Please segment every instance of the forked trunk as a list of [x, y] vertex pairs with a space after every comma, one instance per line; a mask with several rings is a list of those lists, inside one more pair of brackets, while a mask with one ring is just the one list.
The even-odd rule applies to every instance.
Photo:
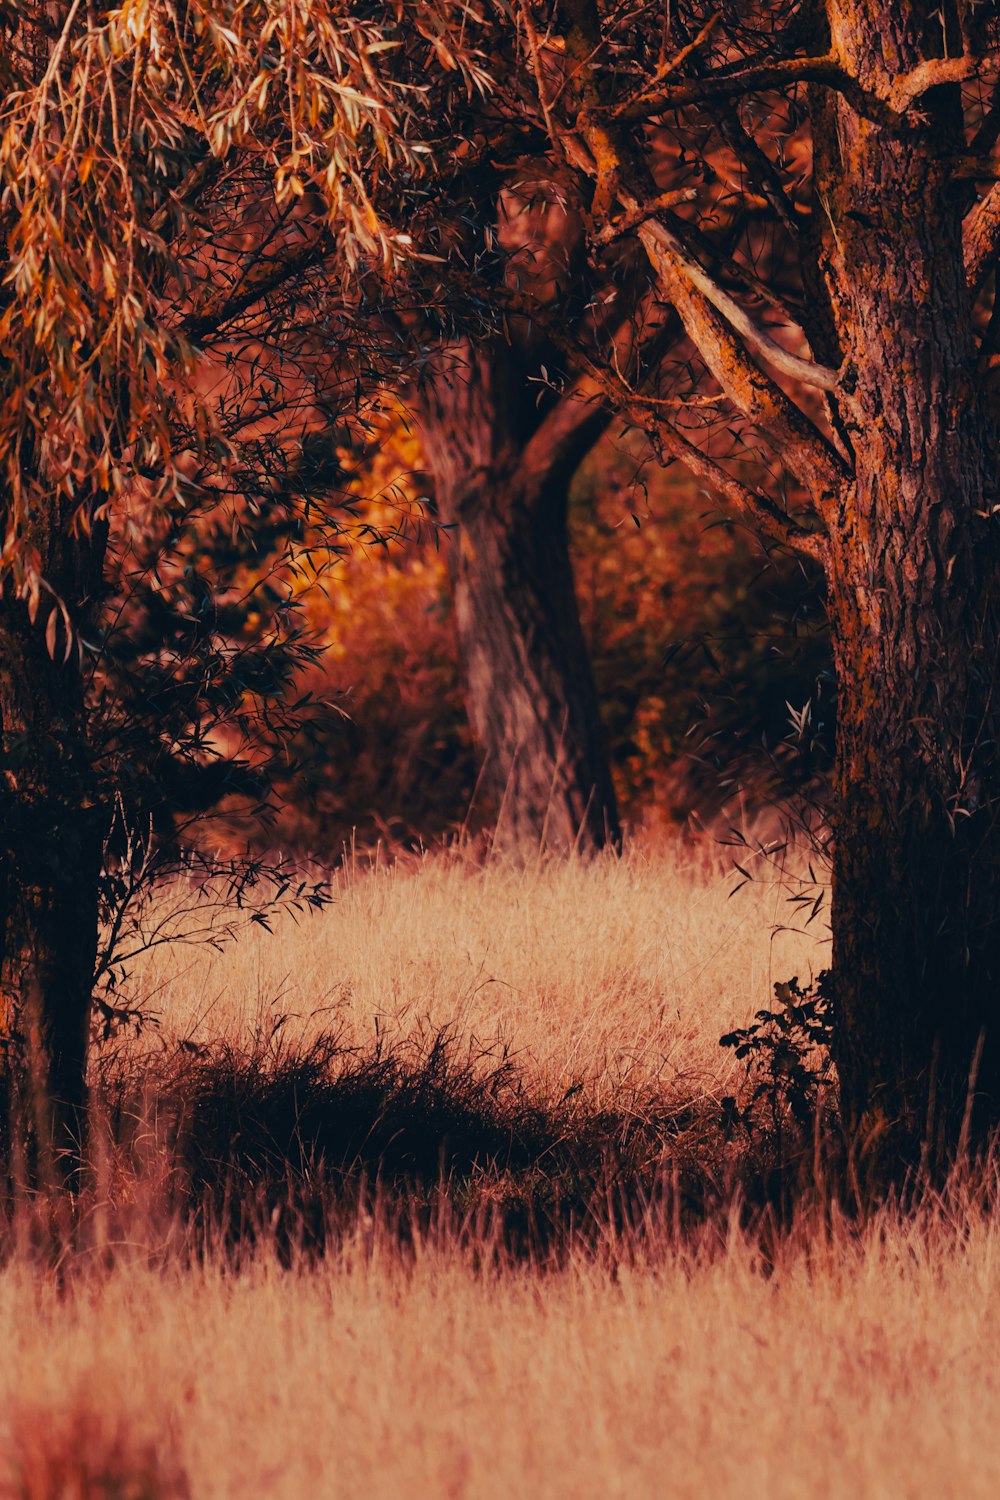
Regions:
[[592, 671], [579, 616], [569, 549], [567, 497], [573, 470], [594, 436], [573, 412], [575, 442], [540, 452], [519, 429], [512, 402], [523, 395], [524, 376], [508, 369], [509, 350], [463, 348], [455, 353], [423, 396], [423, 430], [441, 521], [454, 529], [447, 545], [470, 725], [483, 761], [483, 783], [498, 813], [497, 839], [520, 853], [542, 848], [558, 853], [599, 848], [620, 838], [617, 809]]
[[[816, 206], [829, 223], [824, 271], [845, 363], [843, 410], [856, 476], [832, 528], [828, 589], [839, 685], [833, 926], [839, 1072], [847, 1121], [875, 1162], [913, 1158], [921, 1147], [939, 1161], [959, 1142], [965, 1124], [976, 1131], [1000, 1118], [1000, 815], [998, 669], [1000, 586], [994, 433], [976, 394], [976, 348], [963, 269], [961, 188], [956, 192], [949, 156], [963, 143], [959, 91], [947, 87], [928, 94], [904, 127], [863, 122], [841, 98], [826, 93], [815, 114]], [[833, 39], [849, 70], [884, 97], [891, 79], [923, 61], [934, 29], [930, 7], [875, 0], [831, 0]]]

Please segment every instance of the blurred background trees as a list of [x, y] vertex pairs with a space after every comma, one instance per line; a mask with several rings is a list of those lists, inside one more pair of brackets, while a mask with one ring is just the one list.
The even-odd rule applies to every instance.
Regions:
[[[567, 557], [571, 560], [583, 636], [594, 679], [617, 803], [629, 829], [679, 828], [691, 818], [709, 823], [779, 811], [798, 795], [822, 803], [832, 750], [835, 704], [820, 578], [794, 558], [764, 551], [747, 529], [734, 526], [679, 468], [664, 470], [635, 431], [621, 434], [619, 425], [594, 444], [568, 485]], [[322, 735], [296, 740], [296, 773], [283, 782], [276, 825], [262, 836], [303, 852], [334, 856], [353, 839], [363, 848], [380, 839], [409, 848], [464, 830], [491, 830], [503, 788], [486, 789], [466, 708], [461, 651], [453, 617], [449, 555], [457, 543], [453, 532], [434, 524], [433, 477], [425, 467], [416, 419], [393, 407], [377, 418], [378, 444], [349, 482], [378, 533], [407, 521], [410, 534], [380, 544], [352, 544], [302, 603], [324, 649], [296, 680], [328, 705]]]

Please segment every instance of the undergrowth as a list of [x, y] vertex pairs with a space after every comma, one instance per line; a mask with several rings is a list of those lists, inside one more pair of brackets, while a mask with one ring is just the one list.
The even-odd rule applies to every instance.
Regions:
[[824, 970], [811, 982], [803, 986], [797, 977], [774, 985], [775, 1007], [757, 1010], [754, 1022], [720, 1037], [720, 1046], [733, 1049], [735, 1057], [746, 1064], [747, 1086], [743, 1100], [727, 1095], [722, 1102], [722, 1125], [728, 1139], [739, 1129], [751, 1137], [764, 1129], [774, 1137], [780, 1155], [782, 1134], [787, 1134], [789, 1123], [800, 1132], [816, 1128], [818, 1115], [832, 1112], [836, 1083], [832, 1059], [834, 1027], [832, 970]]
[[551, 1098], [530, 1087], [506, 1048], [476, 1049], [446, 1028], [394, 1048], [379, 1040], [368, 1051], [348, 1044], [337, 1032], [296, 1038], [283, 1018], [258, 1028], [246, 1043], [183, 1044], [137, 1059], [125, 1049], [110, 1053], [98, 1066], [94, 1079], [88, 1169], [82, 1176], [76, 1211], [81, 1224], [92, 1213], [127, 1218], [130, 1204], [153, 1193], [162, 1222], [238, 1255], [266, 1236], [287, 1254], [320, 1253], [374, 1210], [404, 1242], [447, 1220], [450, 1234], [516, 1257], [557, 1258], [625, 1236], [640, 1241], [648, 1223], [669, 1221], [678, 1237], [713, 1220], [724, 1225], [735, 1204], [744, 1222], [764, 1214], [774, 1226], [793, 1217], [815, 1163], [811, 1124], [784, 1106], [739, 1139], [720, 1119], [718, 1100], [651, 1095], [623, 1100], [620, 1110], [596, 1109], [578, 1084]]

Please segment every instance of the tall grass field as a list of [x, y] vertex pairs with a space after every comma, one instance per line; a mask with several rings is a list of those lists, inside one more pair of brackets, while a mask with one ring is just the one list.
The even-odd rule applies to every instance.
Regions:
[[[736, 895], [732, 864], [717, 854], [669, 844], [591, 863], [477, 866], [457, 854], [344, 868], [326, 912], [246, 934], [221, 950], [178, 944], [146, 955], [137, 977], [144, 1003], [160, 1024], [109, 1036], [95, 1055], [92, 1162], [70, 1223], [60, 1205], [13, 1188], [0, 1272], [0, 1496], [5, 1500], [430, 1500], [442, 1497], [604, 1500], [649, 1497], [994, 1497], [1000, 1490], [1000, 1239], [995, 1172], [982, 1164], [943, 1194], [862, 1215], [830, 1194], [776, 1191], [774, 1141], [725, 1127], [725, 1100], [747, 1098], [746, 1065], [718, 1040], [770, 1005], [774, 982], [815, 976], [828, 960], [821, 919], [804, 928], [791, 882], [763, 860]], [[804, 1140], [789, 1172], [823, 1172]]]

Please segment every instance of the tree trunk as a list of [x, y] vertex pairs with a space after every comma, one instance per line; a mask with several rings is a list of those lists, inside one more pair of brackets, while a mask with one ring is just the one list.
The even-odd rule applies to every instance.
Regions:
[[498, 811], [497, 839], [510, 849], [525, 852], [543, 847], [555, 853], [596, 849], [620, 839], [617, 809], [594, 681], [578, 612], [568, 539], [567, 492], [574, 470], [606, 419], [600, 412], [571, 403], [530, 430], [516, 404], [525, 395], [526, 375], [509, 349], [462, 344], [443, 355], [438, 369], [421, 394], [422, 430], [441, 522], [454, 529], [447, 545], [470, 725], [483, 761], [483, 785]]
[[96, 800], [86, 732], [83, 677], [77, 641], [64, 660], [66, 637], [60, 620], [54, 655], [45, 640], [49, 609], [57, 609], [44, 594], [36, 622], [30, 622], [26, 604], [6, 591], [0, 594], [0, 1002], [15, 1107], [42, 1155], [36, 1170], [43, 1174], [51, 1152], [57, 1171], [64, 1172], [78, 1159], [83, 1135], [87, 1055], [98, 926], [98, 906], [104, 823]]
[[[827, 220], [823, 271], [845, 364], [843, 411], [856, 475], [831, 529], [829, 596], [839, 688], [833, 911], [838, 1063], [846, 1120], [874, 1161], [914, 1157], [921, 1148], [939, 1162], [956, 1146], [966, 1125], [976, 1130], [1000, 1119], [1000, 814], [998, 665], [1000, 585], [994, 437], [990, 415], [976, 395], [976, 348], [963, 267], [962, 221], [967, 202], [952, 181], [950, 155], [964, 143], [958, 89], [932, 90], [902, 126], [863, 122], [839, 95], [815, 101], [816, 213]], [[833, 40], [849, 70], [884, 97], [893, 78], [917, 66], [942, 39], [940, 10], [888, 0], [830, 0]]]

